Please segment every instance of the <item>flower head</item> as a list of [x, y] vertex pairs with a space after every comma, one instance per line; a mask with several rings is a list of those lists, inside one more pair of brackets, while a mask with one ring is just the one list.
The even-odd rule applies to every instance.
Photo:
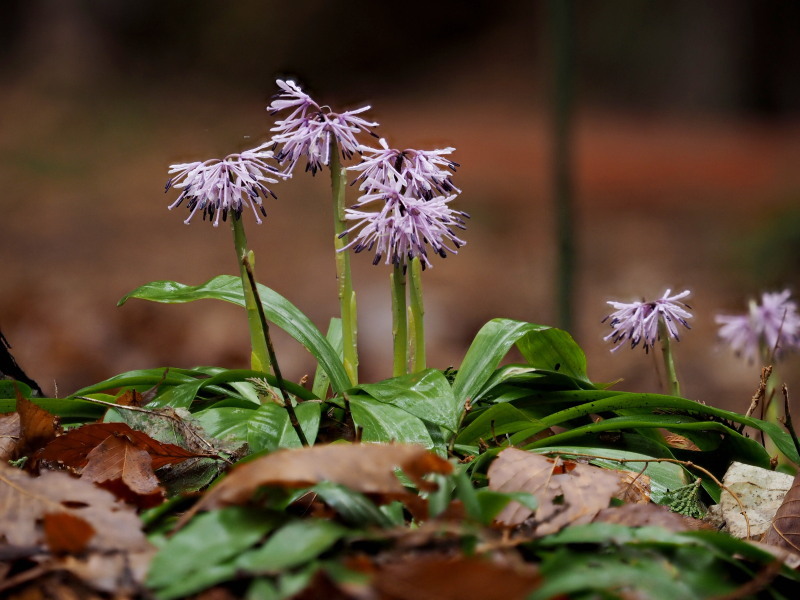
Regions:
[[615, 310], [602, 321], [611, 319], [609, 324], [614, 330], [603, 339], [612, 341], [616, 346], [612, 351], [618, 350], [629, 339], [632, 348], [641, 342], [646, 352], [655, 345], [659, 338], [658, 327], [659, 321], [663, 321], [670, 336], [679, 341], [677, 323], [681, 324], [688, 329], [691, 328], [686, 320], [693, 317], [686, 309], [691, 308], [680, 300], [690, 295], [689, 289], [671, 297], [668, 288], [660, 299], [649, 302], [642, 302], [624, 303], [612, 301], [608, 302]]
[[389, 148], [385, 139], [379, 139], [381, 149], [359, 146], [363, 156], [359, 164], [349, 167], [348, 170], [361, 171], [354, 181], [361, 181], [360, 190], [368, 189], [373, 180], [389, 185], [394, 181], [403, 182], [409, 194], [418, 198], [429, 199], [436, 195], [447, 195], [461, 191], [452, 184], [451, 176], [459, 164], [445, 157], [455, 149], [450, 147], [443, 149], [430, 151], [410, 149], [401, 150]]
[[288, 177], [265, 161], [274, 155], [264, 145], [241, 153], [228, 155], [223, 159], [213, 159], [202, 162], [194, 162], [171, 165], [169, 172], [171, 176], [165, 187], [165, 192], [174, 187], [182, 190], [176, 201], [169, 206], [170, 210], [177, 207], [186, 199], [190, 213], [185, 223], [189, 223], [198, 210], [202, 210], [204, 221], [207, 215], [215, 227], [219, 225], [220, 215], [224, 221], [231, 211], [235, 218], [239, 218], [244, 209], [244, 205], [249, 203], [253, 210], [257, 223], [262, 223], [258, 213], [267, 216], [261, 198], [275, 195], [265, 184], [277, 183], [278, 179], [269, 176]]
[[359, 144], [355, 136], [362, 131], [370, 132], [370, 128], [378, 125], [356, 115], [368, 110], [370, 106], [340, 113], [333, 113], [329, 107], [322, 107], [300, 89], [293, 81], [276, 80], [281, 90], [267, 109], [273, 115], [283, 111], [291, 111], [287, 117], [276, 122], [275, 126], [270, 130], [274, 132], [272, 140], [280, 148], [275, 155], [281, 163], [288, 158], [290, 171], [303, 155], [308, 159], [306, 169], [314, 174], [324, 166], [330, 164], [330, 150], [331, 140], [335, 139], [339, 146], [343, 157], [347, 159], [359, 150]]
[[761, 304], [757, 304], [754, 300], [750, 300], [748, 313], [744, 315], [718, 315], [715, 320], [720, 324], [719, 337], [728, 344], [737, 356], [742, 356], [752, 363], [760, 359], [766, 359], [774, 353], [776, 357], [784, 352], [800, 348], [800, 316], [795, 302], [790, 300], [791, 294], [789, 290], [776, 293], [762, 293]]
[[[425, 200], [409, 195], [400, 181], [390, 185], [371, 180], [370, 185], [371, 192], [362, 196], [360, 202], [346, 210], [345, 220], [357, 222], [339, 237], [343, 237], [358, 230], [358, 234], [341, 250], [352, 247], [356, 253], [366, 250], [376, 252], [373, 264], [378, 264], [385, 255], [385, 263], [406, 266], [413, 257], [418, 257], [424, 268], [432, 266], [428, 258], [427, 246], [444, 259], [448, 251], [454, 253], [467, 242], [458, 238], [453, 229], [466, 229], [464, 218], [470, 217], [467, 213], [454, 210], [448, 205], [456, 196], [438, 196]], [[364, 206], [375, 202], [381, 203], [379, 212], [368, 212], [359, 209]]]

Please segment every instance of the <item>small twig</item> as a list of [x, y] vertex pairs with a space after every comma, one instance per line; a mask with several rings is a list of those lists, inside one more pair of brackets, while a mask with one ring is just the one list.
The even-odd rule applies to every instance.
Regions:
[[745, 415], [746, 417], [750, 417], [759, 405], [763, 403], [766, 394], [767, 382], [772, 372], [773, 368], [771, 365], [763, 366], [761, 371], [760, 382], [756, 391], [751, 399], [751, 403]]
[[255, 301], [265, 340], [269, 357], [277, 382], [278, 387], [282, 398], [284, 407], [289, 415], [290, 422], [303, 446], [309, 446], [309, 443], [301, 427], [295, 411], [288, 393], [285, 388], [285, 384], [279, 367], [269, 331], [269, 327], [257, 287], [252, 266], [246, 254], [242, 259], [242, 263], [245, 268]]
[[784, 424], [792, 440], [796, 451], [800, 456], [800, 441], [794, 429], [790, 412], [789, 395], [787, 386], [784, 382], [782, 386], [782, 391], [784, 399], [784, 407], [785, 417]]

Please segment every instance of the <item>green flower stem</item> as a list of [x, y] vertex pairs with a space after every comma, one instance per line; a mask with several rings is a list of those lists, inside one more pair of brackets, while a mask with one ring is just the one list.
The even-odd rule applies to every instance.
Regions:
[[409, 311], [410, 344], [411, 352], [411, 372], [419, 372], [426, 369], [426, 355], [423, 296], [421, 275], [422, 271], [420, 258], [414, 257], [410, 265], [410, 276], [408, 280], [410, 306]]
[[[761, 413], [762, 420], [775, 424], [780, 425], [779, 417], [780, 415], [778, 396], [778, 385], [777, 383], [780, 379], [776, 371], [774, 364], [774, 349], [768, 348], [762, 343], [760, 353], [762, 361], [762, 365], [772, 365], [773, 367], [770, 375], [766, 382], [766, 386]], [[779, 462], [785, 462], [780, 460], [784, 458], [772, 440], [768, 435], [761, 438], [765, 449], [770, 456], [779, 456]]]
[[334, 207], [334, 239], [339, 302], [342, 322], [343, 352], [343, 359], [344, 367], [352, 384], [357, 385], [358, 379], [357, 322], [355, 293], [353, 289], [349, 253], [342, 250], [348, 244], [348, 236], [343, 234], [347, 228], [345, 218], [345, 205], [346, 171], [342, 166], [339, 156], [338, 144], [333, 138], [330, 144], [331, 164], [330, 162], [332, 192]]
[[392, 327], [393, 349], [393, 376], [397, 377], [407, 374], [408, 366], [408, 332], [406, 298], [406, 276], [401, 265], [394, 265], [393, 270], [390, 276], [392, 301]]
[[259, 308], [249, 282], [248, 273], [243, 261], [247, 255], [247, 242], [242, 219], [232, 215], [231, 221], [238, 264], [239, 264], [248, 322], [251, 344], [251, 368], [256, 371], [268, 372], [270, 364], [267, 348], [267, 343], [264, 336], [259, 315]]
[[290, 422], [303, 446], [310, 446], [301, 427], [285, 385], [278, 363], [269, 331], [269, 325], [259, 295], [252, 264], [252, 252], [242, 258], [242, 265], [248, 279], [248, 286], [256, 303], [259, 322], [268, 353], [269, 359], [273, 369], [281, 397], [282, 403], [288, 414]]
[[664, 364], [666, 376], [669, 388], [669, 393], [674, 396], [680, 397], [680, 387], [675, 368], [674, 361], [671, 349], [671, 342], [669, 332], [664, 321], [660, 319], [658, 325], [658, 331]]

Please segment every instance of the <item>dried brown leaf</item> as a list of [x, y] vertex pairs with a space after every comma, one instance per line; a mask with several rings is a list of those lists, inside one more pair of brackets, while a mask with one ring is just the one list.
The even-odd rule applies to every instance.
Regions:
[[605, 508], [596, 515], [592, 522], [616, 523], [630, 527], [659, 526], [675, 532], [710, 528], [702, 521], [671, 512], [667, 506], [652, 504], [627, 504], [620, 506]]
[[96, 531], [88, 544], [88, 549], [102, 551], [141, 551], [150, 547], [141, 529], [141, 523], [134, 510], [119, 502], [109, 493], [87, 481], [79, 480], [63, 472], [45, 471], [38, 477], [33, 477], [23, 471], [0, 463], [0, 533], [8, 544], [19, 546], [45, 545], [46, 537], [41, 524], [46, 514], [63, 512], [84, 520]]
[[800, 475], [797, 475], [777, 512], [774, 517], [770, 526], [763, 538], [762, 542], [770, 545], [800, 553]]
[[382, 599], [402, 600], [524, 600], [539, 584], [540, 578], [532, 567], [516, 567], [475, 557], [458, 555], [453, 557], [439, 556], [414, 556], [398, 560], [388, 561], [380, 567], [372, 583]]
[[418, 446], [394, 444], [334, 444], [279, 451], [235, 467], [222, 482], [209, 491], [198, 505], [198, 509], [210, 509], [226, 505], [246, 503], [258, 487], [269, 485], [292, 487], [306, 487], [322, 481], [330, 481], [344, 485], [359, 492], [371, 494], [405, 494], [405, 489], [393, 472], [398, 467], [416, 483], [420, 483], [422, 475], [429, 473], [449, 473], [453, 468], [446, 460]]
[[199, 455], [172, 444], [158, 442], [143, 432], [135, 430], [123, 423], [93, 423], [71, 430], [50, 442], [41, 453], [40, 460], [60, 464], [79, 472], [86, 465], [89, 453], [110, 436], [125, 438], [136, 447], [147, 452], [152, 458], [152, 468], [157, 469], [168, 464], [175, 464]]
[[24, 397], [17, 391], [17, 400], [16, 404], [17, 412], [20, 416], [20, 438], [16, 456], [29, 456], [42, 448], [56, 437], [60, 429], [57, 418], [31, 401]]
[[91, 481], [110, 491], [119, 498], [143, 508], [153, 507], [163, 501], [165, 494], [153, 470], [151, 456], [147, 451], [139, 449], [127, 437], [111, 435], [88, 453], [86, 466], [82, 470], [81, 478]]
[[0, 414], [0, 461], [6, 462], [11, 459], [16, 455], [16, 451], [21, 435], [21, 426], [19, 413], [15, 413]]
[[641, 473], [635, 473], [631, 471], [621, 470], [616, 472], [618, 477], [618, 488], [614, 497], [627, 503], [646, 504], [650, 503], [651, 499], [651, 492], [650, 477]]
[[56, 513], [46, 513], [43, 518], [43, 527], [46, 541], [51, 552], [58, 555], [65, 554], [81, 554], [86, 550], [90, 539], [96, 534], [94, 528], [85, 520], [68, 512], [58, 512]]
[[[606, 508], [619, 487], [619, 473], [590, 465], [550, 458], [513, 448], [507, 448], [500, 453], [488, 470], [489, 488], [501, 492], [527, 492], [536, 496], [538, 504], [535, 535], [540, 536], [556, 532], [566, 525], [590, 522], [599, 511]], [[522, 523], [532, 515], [533, 511], [515, 502], [511, 502], [495, 519], [500, 523], [513, 526]]]
[[115, 403], [120, 406], [133, 407], [143, 407], [148, 401], [142, 394], [135, 390], [127, 390], [115, 399]]

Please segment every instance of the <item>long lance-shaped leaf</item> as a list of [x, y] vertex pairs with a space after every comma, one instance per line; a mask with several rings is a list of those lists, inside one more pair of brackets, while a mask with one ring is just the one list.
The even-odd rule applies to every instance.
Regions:
[[652, 428], [664, 428], [674, 431], [684, 431], [688, 434], [692, 431], [712, 431], [722, 433], [735, 445], [737, 452], [736, 460], [745, 460], [749, 463], [766, 468], [769, 467], [770, 457], [762, 446], [754, 440], [743, 436], [737, 432], [721, 423], [710, 421], [687, 421], [686, 418], [673, 415], [652, 415], [645, 414], [604, 419], [592, 424], [574, 428], [538, 441], [529, 444], [524, 448], [529, 449], [545, 446], [562, 444], [569, 440], [573, 440], [589, 434], [612, 430], [632, 430]]
[[606, 412], [633, 410], [675, 410], [684, 411], [693, 416], [703, 415], [718, 418], [737, 423], [762, 431], [772, 439], [780, 451], [794, 462], [800, 464], [800, 458], [789, 435], [774, 424], [733, 412], [704, 405], [692, 400], [665, 395], [619, 392], [597, 391], [585, 394], [599, 398], [555, 413], [540, 419], [539, 425], [525, 431], [521, 431], [511, 438], [512, 444], [531, 436], [549, 427], [583, 416]]
[[[258, 288], [264, 310], [269, 320], [282, 329], [306, 348], [323, 367], [330, 378], [333, 389], [338, 393], [350, 388], [350, 382], [340, 358], [316, 326], [295, 306], [285, 298], [273, 290], [259, 283]], [[155, 281], [140, 287], [126, 295], [117, 303], [122, 306], [130, 297], [164, 303], [184, 303], [202, 299], [215, 299], [222, 300], [244, 307], [244, 296], [239, 278], [229, 275], [220, 275], [199, 286], [191, 286], [171, 281]]]
[[480, 394], [503, 358], [515, 343], [519, 342], [520, 348], [528, 361], [528, 366], [545, 371], [563, 374], [572, 378], [577, 388], [593, 386], [585, 375], [585, 358], [582, 351], [566, 332], [545, 326], [508, 319], [492, 319], [483, 326], [474, 339], [464, 358], [453, 384], [454, 396], [463, 404], [468, 399], [475, 399]]

